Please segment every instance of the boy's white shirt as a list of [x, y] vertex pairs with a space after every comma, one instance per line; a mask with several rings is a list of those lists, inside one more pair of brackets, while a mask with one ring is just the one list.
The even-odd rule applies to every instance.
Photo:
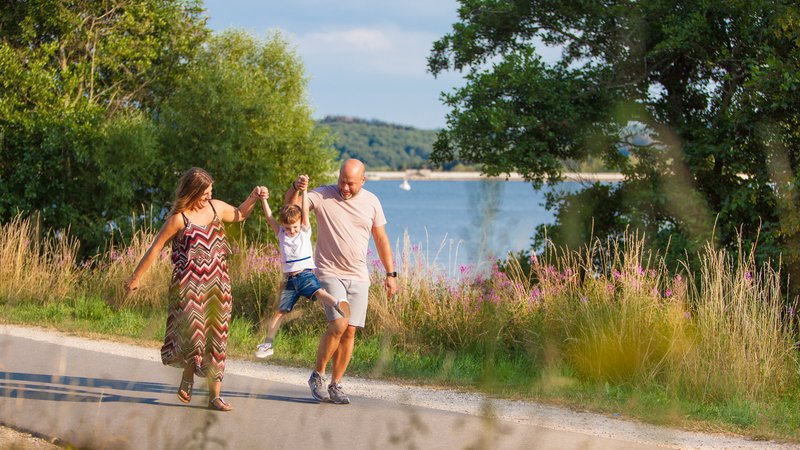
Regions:
[[279, 249], [281, 255], [282, 271], [285, 273], [301, 271], [307, 269], [315, 269], [316, 265], [314, 264], [312, 243], [311, 241], [312, 231], [310, 227], [302, 227], [299, 233], [292, 237], [286, 235], [283, 227], [279, 227], [278, 239]]

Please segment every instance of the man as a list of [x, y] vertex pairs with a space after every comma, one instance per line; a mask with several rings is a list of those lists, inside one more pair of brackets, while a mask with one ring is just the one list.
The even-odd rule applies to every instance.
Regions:
[[[341, 165], [337, 186], [321, 186], [308, 193], [310, 207], [317, 219], [317, 243], [315, 252], [316, 274], [323, 288], [337, 299], [347, 299], [349, 303], [350, 317], [346, 318], [328, 306], [324, 306], [329, 325], [319, 343], [315, 367], [309, 380], [309, 386], [315, 399], [340, 404], [349, 404], [349, 399], [342, 389], [340, 384], [353, 352], [356, 328], [365, 326], [370, 281], [367, 254], [370, 234], [374, 240], [379, 257], [386, 271], [384, 286], [388, 296], [393, 296], [397, 291], [396, 276], [390, 242], [385, 231], [386, 220], [379, 200], [374, 194], [362, 188], [366, 180], [364, 163], [350, 158]], [[308, 176], [299, 176], [286, 195], [286, 203], [300, 204], [299, 193], [308, 186]], [[332, 358], [331, 383], [325, 388], [325, 368]]]

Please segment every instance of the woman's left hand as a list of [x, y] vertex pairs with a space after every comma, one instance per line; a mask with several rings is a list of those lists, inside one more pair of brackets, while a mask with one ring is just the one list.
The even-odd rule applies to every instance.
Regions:
[[266, 188], [267, 187], [260, 186], [256, 186], [249, 195], [249, 197], [258, 199], [261, 198], [268, 198], [268, 192]]

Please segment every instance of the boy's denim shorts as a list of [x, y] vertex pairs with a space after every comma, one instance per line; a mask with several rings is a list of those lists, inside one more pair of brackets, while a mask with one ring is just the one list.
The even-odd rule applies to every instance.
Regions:
[[295, 275], [287, 277], [284, 287], [281, 292], [279, 303], [279, 310], [287, 312], [292, 310], [300, 296], [311, 299], [316, 292], [322, 287], [319, 281], [311, 269], [306, 269]]

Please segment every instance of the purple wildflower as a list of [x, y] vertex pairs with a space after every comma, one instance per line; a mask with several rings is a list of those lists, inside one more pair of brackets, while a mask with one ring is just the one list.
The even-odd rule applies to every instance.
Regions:
[[529, 258], [531, 266], [537, 266], [539, 263], [537, 256], [535, 253], [536, 252], [531, 252], [530, 259]]
[[459, 294], [458, 290], [454, 285], [453, 287], [452, 285], [447, 287], [447, 291], [450, 296], [455, 298], [459, 296], [458, 294]]
[[745, 279], [749, 281], [752, 280], [753, 277], [751, 272], [749, 271], [748, 270], [745, 274]]

